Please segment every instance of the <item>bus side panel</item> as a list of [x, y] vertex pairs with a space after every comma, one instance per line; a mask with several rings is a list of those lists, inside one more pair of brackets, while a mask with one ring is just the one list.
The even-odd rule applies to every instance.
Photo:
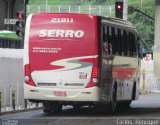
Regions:
[[[114, 60], [113, 73], [112, 72], [113, 76], [113, 77], [117, 79], [118, 88], [117, 89], [117, 100], [132, 100], [132, 96], [134, 89], [133, 91], [134, 87], [134, 83], [137, 88], [139, 84], [138, 77], [139, 72], [138, 65], [138, 58], [134, 57], [136, 58], [130, 57], [126, 57], [116, 56]], [[140, 89], [135, 89], [138, 90]]]

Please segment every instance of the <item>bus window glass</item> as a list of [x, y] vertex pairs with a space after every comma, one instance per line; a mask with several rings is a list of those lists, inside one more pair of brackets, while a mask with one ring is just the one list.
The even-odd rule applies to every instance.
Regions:
[[118, 36], [118, 32], [117, 28], [115, 28], [115, 32], [114, 37], [115, 37], [115, 41], [116, 45], [115, 43], [116, 47], [115, 45], [116, 51], [115, 55], [119, 55], [119, 43]]
[[106, 25], [104, 25], [103, 30], [103, 45], [104, 53], [108, 55], [112, 54], [112, 45], [111, 32], [111, 28]]
[[125, 51], [124, 44], [125, 46], [124, 41], [123, 30], [120, 31], [121, 35], [121, 51], [122, 49], [121, 55], [124, 56]]
[[117, 50], [116, 45], [115, 32], [115, 28], [112, 27], [111, 30], [111, 34], [112, 46], [113, 53], [115, 56], [115, 54]]
[[118, 46], [118, 51], [119, 55], [122, 55], [122, 42], [121, 29], [118, 29], [118, 40], [117, 44], [119, 47]]
[[129, 42], [128, 47], [128, 56], [134, 57], [133, 56], [135, 57], [137, 55], [135, 54], [136, 52], [135, 43], [136, 45], [135, 41], [135, 37], [133, 33], [129, 32], [128, 35], [128, 41], [129, 39], [128, 44]]
[[127, 56], [127, 32], [125, 31], [123, 31], [124, 44], [124, 56]]

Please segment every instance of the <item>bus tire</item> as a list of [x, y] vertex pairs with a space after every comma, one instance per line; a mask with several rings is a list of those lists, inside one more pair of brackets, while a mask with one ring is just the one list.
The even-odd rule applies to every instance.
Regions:
[[116, 109], [117, 103], [117, 87], [115, 82], [114, 85], [114, 86], [112, 90], [111, 101], [109, 105], [109, 113], [114, 113]]
[[136, 98], [136, 83], [134, 83], [133, 87], [132, 96], [132, 100], [135, 100]]
[[123, 106], [129, 109], [130, 107], [130, 105], [132, 101], [125, 101], [123, 105], [125, 105]]
[[44, 103], [43, 101], [43, 105], [42, 108], [44, 113], [52, 113], [52, 109], [51, 102], [47, 101], [45, 101]]
[[53, 113], [60, 113], [62, 110], [62, 104], [57, 103], [53, 103], [53, 105], [52, 109]]
[[43, 109], [43, 112], [47, 114], [53, 113], [52, 112], [52, 110]]
[[47, 101], [43, 102], [43, 112], [46, 113], [60, 113], [62, 110], [62, 104], [57, 103], [59, 102], [54, 102]]
[[122, 102], [119, 102], [118, 104], [118, 108], [123, 109], [129, 109], [130, 107], [131, 101], [126, 101]]
[[73, 108], [75, 111], [79, 111], [81, 107], [80, 105], [76, 104], [72, 106], [74, 107]]

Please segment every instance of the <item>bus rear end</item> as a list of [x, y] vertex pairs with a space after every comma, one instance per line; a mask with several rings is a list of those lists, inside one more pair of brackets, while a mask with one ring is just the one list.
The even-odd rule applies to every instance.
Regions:
[[24, 94], [25, 98], [34, 101], [42, 101], [46, 100], [50, 101], [73, 102], [94, 102], [99, 100], [99, 89], [98, 84], [99, 70], [98, 51], [97, 24], [97, 17], [89, 15], [81, 14], [47, 13], [39, 14], [33, 14], [28, 17], [26, 27], [27, 27], [25, 37], [25, 57], [24, 59], [25, 77]]

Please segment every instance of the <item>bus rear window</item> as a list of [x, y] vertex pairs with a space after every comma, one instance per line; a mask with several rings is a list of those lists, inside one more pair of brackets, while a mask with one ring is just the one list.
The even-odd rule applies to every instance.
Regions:
[[29, 39], [30, 49], [33, 49], [34, 47], [38, 48], [42, 48], [55, 49], [60, 48], [60, 49], [59, 53], [75, 53], [79, 52], [84, 53], [93, 53], [97, 47], [97, 37], [96, 39], [97, 28], [96, 17], [88, 15], [88, 16], [81, 14], [77, 15], [75, 14], [71, 15], [61, 14], [44, 14], [38, 15], [40, 14], [34, 14], [32, 18], [31, 23]]

